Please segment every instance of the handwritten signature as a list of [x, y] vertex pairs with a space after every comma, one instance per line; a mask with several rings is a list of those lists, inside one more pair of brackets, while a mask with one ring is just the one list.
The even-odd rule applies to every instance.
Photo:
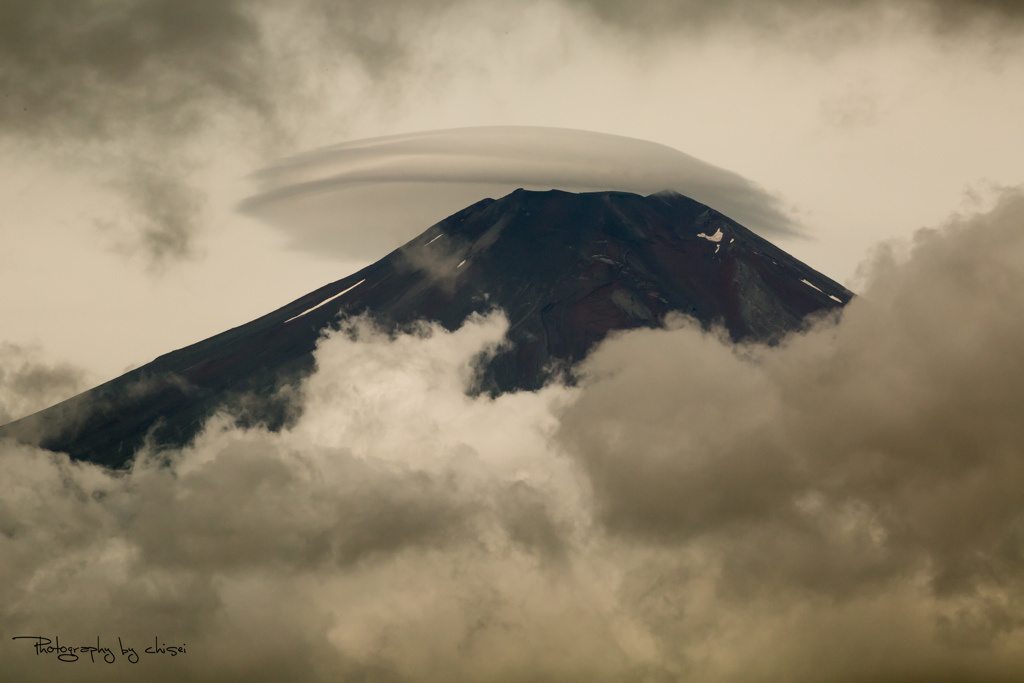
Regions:
[[[111, 647], [102, 647], [98, 635], [95, 645], [72, 646], [60, 644], [59, 636], [52, 639], [41, 636], [18, 636], [11, 639], [16, 640], [24, 639], [34, 641], [33, 647], [37, 656], [50, 655], [55, 656], [58, 661], [69, 663], [78, 661], [87, 654], [92, 662], [96, 662], [98, 657], [109, 665], [116, 661], [115, 649]], [[185, 644], [169, 646], [165, 643], [161, 644], [158, 637], [154, 637], [154, 645], [146, 648], [141, 652], [148, 655], [161, 654], [174, 656], [187, 654]], [[118, 645], [117, 649], [128, 662], [135, 664], [140, 661], [140, 653], [136, 648], [123, 646], [122, 637], [117, 637]]]

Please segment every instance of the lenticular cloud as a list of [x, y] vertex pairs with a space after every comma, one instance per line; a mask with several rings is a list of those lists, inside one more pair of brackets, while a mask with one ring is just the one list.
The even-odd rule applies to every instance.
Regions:
[[664, 329], [632, 331], [607, 340], [583, 364], [580, 384], [492, 397], [465, 395], [478, 359], [499, 345], [507, 325], [500, 313], [473, 319], [454, 333], [429, 325], [392, 337], [357, 319], [321, 341], [315, 373], [295, 392], [304, 409], [293, 428], [279, 433], [236, 428], [229, 415], [214, 418], [190, 448], [140, 455], [130, 472], [116, 474], [51, 453], [5, 443], [0, 488], [0, 624], [5, 635], [59, 636], [63, 643], [187, 644], [186, 655], [66, 663], [35, 654], [27, 641], [5, 641], [0, 668], [19, 680], [116, 680], [621, 681], [794, 681], [1017, 680], [1024, 672], [1024, 514], [1019, 501], [1024, 479], [1024, 198], [1009, 194], [992, 213], [919, 234], [904, 261], [880, 251], [870, 286], [842, 312], [773, 347], [737, 346], [683, 318], [669, 319]]
[[799, 228], [783, 210], [779, 199], [740, 176], [663, 145], [642, 140], [580, 130], [518, 126], [497, 126], [430, 131], [353, 141], [319, 149], [283, 161], [255, 175], [261, 192], [243, 202], [242, 209], [285, 230], [296, 248], [353, 259], [375, 259], [418, 235], [425, 225], [431, 225], [480, 199], [502, 197], [518, 188], [577, 192], [624, 191], [645, 195], [671, 189], [712, 207], [766, 237], [798, 234]]

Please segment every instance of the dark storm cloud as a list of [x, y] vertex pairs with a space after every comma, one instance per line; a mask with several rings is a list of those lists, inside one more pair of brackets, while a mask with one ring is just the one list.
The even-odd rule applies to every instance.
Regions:
[[[679, 319], [666, 330], [629, 332], [604, 344], [586, 364], [589, 377], [579, 388], [472, 399], [463, 392], [472, 357], [499, 341], [503, 327], [477, 320], [453, 335], [436, 329], [398, 338], [363, 330], [325, 340], [317, 351], [318, 371], [302, 389], [306, 410], [295, 429], [278, 435], [214, 423], [192, 447], [118, 475], [33, 449], [3, 444], [0, 495], [0, 636], [55, 632], [63, 641], [155, 633], [189, 643], [190, 657], [146, 676], [148, 680], [335, 680], [341, 675], [358, 680], [750, 680], [750, 671], [787, 681], [1019, 680], [1024, 668], [1017, 644], [1024, 625], [1024, 515], [1021, 511], [1024, 359], [1024, 197], [1009, 191], [994, 211], [918, 234], [906, 263], [882, 249], [874, 261], [872, 285], [842, 315], [774, 348], [735, 347]], [[2, 665], [19, 680], [49, 680], [46, 663], [8, 644]], [[95, 669], [68, 669], [70, 680], [95, 680]], [[130, 677], [127, 669], [111, 669], [103, 680]]]
[[976, 20], [1000, 22], [1006, 20], [1014, 22], [1016, 28], [1020, 28], [1020, 23], [1024, 18], [1024, 4], [1018, 0], [932, 0], [931, 5], [939, 18], [947, 28], [955, 27], [957, 23], [963, 20]]
[[[51, 681], [55, 665], [68, 680], [137, 680], [140, 674], [122, 661], [103, 669], [40, 659], [8, 638], [37, 632], [90, 643], [95, 637], [188, 642], [189, 655], [145, 668], [145, 680], [750, 681], [1021, 680], [1024, 671], [1019, 644], [1024, 621], [1024, 517], [1021, 513], [1024, 361], [1024, 198], [1009, 193], [993, 212], [919, 235], [907, 263], [879, 252], [872, 283], [844, 314], [774, 348], [735, 348], [679, 319], [668, 330], [631, 332], [609, 341], [588, 362], [584, 385], [488, 398], [463, 393], [473, 357], [499, 342], [503, 330], [479, 319], [453, 334], [333, 336], [317, 349], [318, 371], [302, 389], [306, 409], [294, 430], [275, 434], [212, 423], [193, 446], [117, 474], [24, 446], [0, 443], [0, 672], [19, 681]], [[15, 129], [105, 136], [116, 113], [126, 125], [150, 95], [129, 93], [132, 77], [92, 65], [82, 98], [108, 88], [110, 102], [83, 102], [86, 122], [70, 122], [73, 106], [57, 106]], [[74, 373], [21, 362], [21, 350], [9, 351], [3, 383], [36, 405], [75, 387]], [[245, 75], [261, 41], [238, 4], [225, 3], [208, 9], [226, 24], [225, 69]], [[400, 63], [385, 5], [360, 4], [367, 42], [353, 47], [383, 74]], [[194, 222], [197, 205], [157, 167], [128, 194], [158, 215], [166, 204]], [[260, 75], [199, 88], [265, 116]], [[200, 96], [170, 89], [180, 97], [139, 124], [185, 131]], [[153, 223], [167, 253], [189, 253], [175, 236], [196, 223], [173, 218]], [[114, 16], [138, 15], [142, 4], [104, 5]], [[35, 71], [42, 80], [70, 78], [56, 67]], [[135, 74], [152, 68], [140, 52]]]
[[[150, 150], [148, 166], [179, 156], [180, 146], [203, 127], [210, 106], [227, 104], [269, 121], [273, 114], [258, 27], [241, 4], [232, 2], [173, 1], [109, 2], [98, 0], [5, 0], [0, 7], [0, 136], [62, 151], [82, 142]], [[185, 175], [155, 174], [149, 168], [138, 174], [138, 152], [117, 162], [113, 175], [129, 176], [120, 186], [128, 201], [133, 227], [128, 251], [142, 251], [153, 264], [191, 255], [194, 250], [196, 190], [190, 187]]]
[[[426, 325], [414, 334], [391, 336], [360, 321], [320, 342], [316, 371], [297, 391], [305, 407], [294, 428], [278, 433], [239, 429], [216, 417], [192, 445], [117, 474], [26, 447], [3, 444], [4, 477], [0, 479], [0, 632], [9, 635], [43, 632], [86, 641], [102, 634], [152, 634], [189, 643], [188, 657], [153, 670], [147, 680], [278, 680], [292, 674], [305, 680], [584, 681], [877, 681], [1012, 681], [1024, 675], [1019, 643], [1024, 624], [1024, 425], [1024, 193], [1007, 192], [994, 211], [917, 235], [906, 259], [881, 249], [873, 263], [871, 284], [842, 313], [772, 347], [734, 345], [679, 318], [660, 330], [633, 330], [605, 342], [585, 363], [581, 385], [489, 397], [466, 396], [474, 357], [500, 343], [508, 324], [499, 316], [476, 318], [452, 334]], [[26, 648], [5, 650], [4, 664], [21, 680], [45, 680], [49, 670]], [[95, 669], [67, 669], [70, 680], [89, 680]], [[106, 681], [131, 675], [116, 667], [102, 671]]]
[[[401, 30], [408, 19], [452, 5], [450, 1], [431, 2], [350, 0], [341, 2], [302, 0], [298, 2], [221, 0], [6, 0], [0, 6], [0, 128], [5, 135], [50, 134], [113, 139], [138, 126], [172, 138], [202, 126], [208, 105], [234, 105], [272, 124], [286, 82], [309, 63], [293, 63], [310, 49], [354, 55], [372, 74], [381, 75], [403, 55]], [[271, 34], [276, 17], [297, 17], [296, 30], [302, 32], [286, 44], [284, 54], [277, 53]]]
[[[88, 143], [104, 146], [122, 175], [140, 155], [151, 165], [194, 156], [209, 164], [208, 152], [200, 150], [204, 136], [237, 136], [248, 148], [285, 146], [309, 111], [329, 111], [323, 89], [309, 81], [343, 67], [368, 78], [376, 97], [391, 98], [415, 65], [410, 59], [412, 44], [427, 25], [437, 32], [478, 10], [481, 4], [456, 0], [365, 0], [284, 2], [280, 0], [6, 0], [0, 4], [0, 137], [63, 151]], [[563, 0], [562, 4], [634, 37], [671, 36], [675, 30], [733, 23], [754, 25], [770, 40], [773, 26], [783, 28], [839, 12], [864, 12], [867, 17], [882, 3], [852, 0], [828, 3], [794, 0], [779, 2], [669, 2], [654, 0], [626, 3], [597, 0]], [[129, 190], [130, 209], [136, 214], [135, 248], [147, 251], [153, 264], [193, 254], [201, 223], [185, 207], [199, 190], [195, 181], [184, 174], [160, 180], [165, 201], [153, 201], [149, 189]], [[923, 9], [921, 23], [956, 33], [982, 25], [1002, 29], [1020, 27], [1021, 3], [932, 1], [905, 5]], [[343, 102], [351, 93], [339, 92], [335, 99]]]
[[[105, 138], [122, 135], [127, 127], [150, 126], [160, 134], [175, 135], [202, 124], [203, 107], [213, 102], [231, 103], [271, 120], [290, 70], [303, 68], [300, 55], [312, 48], [352, 55], [373, 75], [381, 77], [405, 66], [406, 28], [415, 21], [460, 7], [458, 0], [412, 2], [407, 0], [282, 3], [269, 0], [248, 3], [235, 0], [124, 0], [6, 0], [0, 6], [0, 125], [5, 135], [43, 133]], [[584, 8], [612, 25], [672, 28], [689, 24], [757, 20], [782, 10], [800, 17], [878, 6], [871, 0], [752, 2], [678, 2], [647, 0], [628, 4], [598, 0], [564, 0], [568, 6]], [[964, 19], [983, 18], [1018, 21], [1024, 14], [1021, 2], [932, 0], [902, 3], [908, 7], [924, 7], [952, 25], [962, 25]], [[278, 54], [269, 33], [276, 12], [298, 17], [296, 28], [306, 32]]]
[[3, 91], [0, 118], [5, 134], [51, 133], [90, 137], [118, 136], [137, 123], [150, 123], [169, 133], [188, 125], [192, 107], [215, 94], [258, 108], [269, 107], [258, 67], [259, 29], [239, 3], [165, 0], [118, 2], [63, 0], [6, 0], [0, 7], [0, 87]]
[[993, 212], [915, 235], [910, 259], [902, 265], [883, 249], [876, 258], [872, 285], [843, 311], [841, 320], [827, 320], [776, 347], [733, 347], [679, 319], [669, 331], [639, 331], [608, 342], [584, 364], [592, 379], [562, 420], [562, 437], [591, 474], [603, 520], [616, 532], [673, 542], [705, 540], [725, 554], [725, 588], [739, 593], [798, 588], [838, 597], [916, 575], [927, 576], [935, 596], [977, 598], [975, 603], [943, 625], [943, 636], [962, 644], [989, 641], [1024, 627], [1024, 513], [1018, 493], [1024, 480], [1024, 272], [1024, 192], [1007, 192]]
[[[307, 71], [318, 69], [317, 55], [353, 57], [356, 64], [378, 81], [398, 72], [405, 50], [401, 33], [411, 19], [452, 3], [395, 2], [387, 4], [358, 0], [343, 2], [242, 2], [234, 0], [6, 0], [0, 4], [0, 138], [64, 152], [86, 143], [104, 146], [113, 177], [127, 176], [129, 180], [117, 183], [125, 193], [135, 228], [129, 251], [145, 251], [153, 264], [193, 255], [199, 231], [194, 206], [200, 193], [187, 173], [166, 171], [197, 153], [194, 145], [226, 118], [230, 119], [229, 135], [243, 135], [251, 146], [274, 144], [291, 134], [284, 122], [290, 112], [289, 103], [306, 96], [298, 85]], [[90, 164], [95, 151], [85, 146], [80, 155]], [[282, 23], [291, 25], [291, 33], [278, 31]], [[144, 174], [135, 174], [141, 158]]]
[[640, 0], [626, 4], [610, 0], [564, 0], [570, 5], [584, 8], [603, 21], [632, 30], [687, 27], [692, 29], [723, 23], [748, 23], [774, 29], [785, 28], [787, 23], [797, 20], [851, 12], [874, 11], [887, 7], [919, 12], [921, 20], [940, 30], [962, 30], [977, 22], [993, 27], [1005, 28], [1006, 19], [1017, 24], [1024, 18], [1024, 3], [1013, 0], [888, 0], [775, 0], [771, 3], [754, 0], [727, 0], [715, 2], [700, 0]]
[[[380, 79], [404, 68], [409, 26], [467, 5], [456, 0], [434, 0], [430, 2], [349, 0], [340, 2], [302, 0], [298, 2], [219, 0], [5, 0], [0, 6], [0, 128], [4, 135], [53, 134], [106, 138], [121, 136], [128, 128], [143, 127], [170, 137], [203, 125], [204, 108], [212, 103], [235, 105], [270, 122], [295, 75], [310, 64], [303, 61], [312, 49], [354, 56], [370, 74]], [[583, 8], [609, 24], [623, 27], [670, 28], [697, 23], [759, 21], [782, 10], [797, 18], [879, 6], [871, 0], [841, 0], [824, 3], [808, 0], [707, 2], [563, 0], [570, 7]], [[952, 26], [963, 25], [965, 19], [994, 18], [1002, 25], [1024, 17], [1023, 3], [992, 0], [903, 2], [904, 6], [926, 8]], [[274, 44], [273, 30], [280, 16], [295, 18], [294, 28], [302, 33], [281, 45]]]

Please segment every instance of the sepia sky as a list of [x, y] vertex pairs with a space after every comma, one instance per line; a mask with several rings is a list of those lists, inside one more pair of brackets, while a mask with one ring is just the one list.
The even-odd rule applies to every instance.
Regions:
[[[399, 681], [1004, 682], [1024, 680], [1024, 426], [1024, 5], [1018, 2], [811, 0], [464, 2], [457, 0], [0, 0], [0, 423], [33, 412], [164, 353], [243, 323], [368, 263], [476, 196], [521, 186], [654, 191], [668, 184], [726, 212], [862, 296], [775, 346], [737, 345], [680, 317], [609, 338], [582, 363], [580, 383], [492, 397], [465, 395], [475, 356], [499, 344], [508, 322], [496, 312], [448, 333], [435, 326], [392, 338], [359, 319], [319, 342], [316, 371], [291, 395], [302, 414], [288, 430], [243, 429], [219, 414], [187, 448], [140, 453], [131, 470], [115, 472], [25, 445], [0, 442], [0, 675], [28, 680], [109, 681]], [[35, 653], [24, 635], [59, 636], [62, 644], [188, 645], [187, 655], [66, 665]]]
[[[593, 132], [660, 145], [745, 179], [795, 231], [769, 237], [822, 272], [856, 289], [856, 269], [876, 243], [992, 205], [1001, 188], [1024, 183], [1020, 160], [1024, 146], [1024, 11], [1017, 2], [701, 2], [564, 0], [551, 2], [367, 1], [5, 1], [0, 4], [0, 301], [1, 339], [44, 363], [72, 363], [94, 382], [252, 318], [375, 259], [480, 191], [493, 194], [555, 162], [567, 178], [540, 171], [539, 186], [577, 180], [564, 146], [526, 143], [541, 159], [502, 186], [460, 185], [458, 177], [430, 186], [382, 182], [328, 206], [340, 219], [330, 248], [309, 238], [309, 213], [294, 212], [290, 223], [237, 211], [243, 201], [265, 189], [266, 173], [286, 158], [363, 139], [484, 126], [535, 126]], [[608, 186], [644, 157], [605, 145]], [[388, 239], [370, 239], [383, 225], [394, 227]], [[403, 165], [391, 158], [390, 167], [400, 181]], [[387, 213], [393, 206], [414, 207], [406, 213]]]

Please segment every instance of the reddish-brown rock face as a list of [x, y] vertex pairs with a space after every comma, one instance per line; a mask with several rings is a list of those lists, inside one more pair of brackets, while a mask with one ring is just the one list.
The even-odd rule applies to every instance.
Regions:
[[475, 390], [493, 392], [539, 388], [550, 377], [551, 367], [570, 367], [611, 331], [659, 324], [671, 310], [691, 315], [706, 325], [722, 324], [734, 340], [749, 339], [769, 342], [800, 326], [806, 315], [844, 305], [852, 293], [716, 211], [676, 193], [666, 192], [648, 196], [614, 192], [576, 194], [519, 190], [499, 200], [483, 200], [442, 221], [388, 256], [356, 273], [321, 288], [257, 320], [159, 358], [149, 364], [58, 405], [0, 428], [0, 437], [12, 437], [113, 467], [127, 464], [147, 435], [160, 445], [186, 444], [216, 409], [234, 405], [244, 421], [280, 429], [295, 412], [274, 391], [282, 384], [296, 382], [312, 369], [315, 344], [322, 331], [342, 316], [366, 313], [385, 326], [401, 326], [417, 320], [432, 320], [454, 330], [471, 314], [501, 307], [509, 318], [509, 347], [485, 364]]

